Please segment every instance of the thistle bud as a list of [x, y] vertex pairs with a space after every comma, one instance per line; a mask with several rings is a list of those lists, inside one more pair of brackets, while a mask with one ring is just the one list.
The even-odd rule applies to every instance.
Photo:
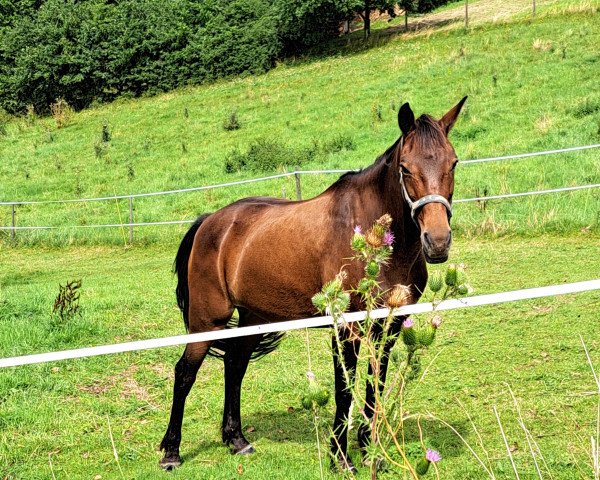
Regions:
[[328, 402], [330, 398], [330, 392], [325, 388], [319, 388], [313, 395], [313, 401], [319, 406], [325, 406]]
[[380, 267], [377, 262], [372, 260], [366, 265], [365, 270], [365, 271], [369, 277], [375, 277], [379, 274], [380, 268]]
[[311, 300], [313, 304], [319, 312], [320, 312], [324, 311], [327, 306], [327, 298], [325, 294], [321, 292], [319, 292], [313, 296]]
[[340, 292], [337, 297], [334, 303], [336, 309], [340, 312], [345, 312], [348, 308], [350, 304], [350, 295], [346, 292]]
[[433, 293], [436, 293], [440, 291], [443, 285], [443, 281], [441, 273], [438, 271], [432, 273], [429, 277], [428, 281], [428, 285], [430, 289]]
[[389, 308], [398, 308], [408, 304], [410, 301], [411, 294], [410, 287], [403, 285], [396, 285], [389, 294], [387, 298], [386, 303]]
[[395, 238], [394, 234], [389, 230], [384, 233], [382, 241], [384, 246], [390, 247], [393, 245]]
[[351, 244], [351, 248], [355, 251], [359, 252], [363, 250], [366, 246], [367, 244], [364, 235], [363, 235], [359, 233], [355, 233], [352, 238]]
[[467, 285], [466, 284], [462, 284], [457, 287], [457, 293], [460, 295], [467, 295], [469, 291], [469, 289]]
[[343, 288], [343, 282], [347, 277], [346, 271], [342, 271], [337, 274], [335, 278], [329, 282], [323, 287], [322, 291], [328, 299], [334, 299]]
[[397, 367], [403, 359], [398, 349], [392, 349], [390, 356], [390, 359]]
[[436, 330], [431, 323], [425, 327], [418, 332], [418, 340], [419, 344], [423, 346], [428, 347], [432, 344], [435, 338]]
[[401, 329], [403, 341], [407, 346], [414, 346], [417, 341], [416, 335], [414, 327], [413, 319], [409, 318], [404, 321]]
[[385, 231], [380, 234], [379, 234], [374, 230], [376, 229], [372, 229], [367, 232], [366, 239], [367, 244], [373, 248], [380, 248], [383, 244], [383, 236], [385, 232]]
[[302, 399], [302, 401], [301, 402], [304, 409], [309, 410], [312, 408], [312, 400], [309, 395], [305, 395]]
[[382, 216], [377, 220], [376, 219], [376, 224], [382, 226], [384, 231], [389, 229], [391, 226], [392, 222], [392, 218], [389, 214], [385, 214]]
[[374, 224], [371, 230], [376, 234], [383, 239], [383, 237], [385, 234], [387, 230], [386, 227], [381, 224], [377, 223], [375, 224]]
[[441, 316], [440, 315], [435, 315], [431, 321], [431, 324], [433, 328], [437, 329], [441, 326], [442, 322], [443, 321]]
[[450, 264], [448, 266], [445, 278], [445, 282], [447, 286], [455, 286], [457, 281], [457, 268], [456, 264]]
[[435, 463], [441, 460], [441, 455], [436, 450], [427, 449], [425, 457], [420, 460], [417, 464], [415, 470], [418, 475], [425, 475], [427, 472], [431, 463]]
[[366, 278], [362, 278], [364, 279], [361, 279], [357, 287], [357, 291], [362, 294], [365, 294], [377, 284], [374, 280]]

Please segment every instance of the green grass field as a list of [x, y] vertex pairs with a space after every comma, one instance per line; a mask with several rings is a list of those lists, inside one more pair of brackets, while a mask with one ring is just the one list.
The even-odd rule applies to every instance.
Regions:
[[[595, 388], [577, 334], [582, 334], [598, 367], [600, 328], [597, 312], [600, 307], [600, 293], [585, 294], [449, 312], [436, 345], [425, 357], [425, 365], [440, 351], [423, 382], [412, 386], [406, 405], [411, 412], [432, 412], [454, 426], [476, 449], [477, 439], [458, 400], [464, 405], [480, 431], [498, 478], [513, 478], [491, 408], [497, 405], [523, 478], [534, 478], [533, 466], [506, 385], [510, 385], [518, 397], [526, 424], [539, 444], [555, 479], [592, 478], [587, 452], [595, 428], [596, 398], [588, 394]], [[121, 478], [109, 436], [109, 419], [124, 478], [165, 478], [159, 470], [157, 447], [166, 426], [171, 399], [172, 369], [182, 348], [172, 348], [4, 370], [0, 371], [0, 471], [2, 478], [34, 480], [51, 478], [49, 455], [57, 478]], [[20, 248], [17, 256], [11, 250], [0, 253], [2, 294], [0, 305], [0, 357], [183, 333], [183, 326], [173, 298], [174, 279], [169, 271], [176, 245], [133, 247], [75, 247], [63, 249]], [[318, 458], [309, 415], [299, 407], [306, 384], [307, 356], [302, 332], [290, 333], [278, 351], [251, 365], [244, 384], [242, 416], [245, 427], [256, 429], [247, 435], [257, 448], [255, 456], [241, 458], [231, 456], [221, 444], [219, 429], [223, 398], [222, 363], [213, 359], [207, 360], [191, 393], [185, 418], [182, 451], [186, 463], [172, 477], [189, 479], [234, 478], [241, 463], [247, 478], [318, 478]], [[452, 258], [466, 263], [477, 294], [591, 279], [599, 274], [598, 235], [582, 234], [568, 237], [544, 236], [533, 239], [514, 239], [456, 242]], [[450, 431], [437, 422], [424, 423], [426, 444], [443, 452], [440, 470], [442, 479], [480, 479], [486, 476], [470, 453]], [[82, 278], [81, 316], [65, 324], [50, 321], [50, 311], [60, 283], [73, 278]], [[328, 331], [311, 331], [311, 350], [318, 379], [331, 388], [333, 380]], [[415, 429], [409, 427], [408, 452], [414, 456], [421, 451]], [[333, 404], [328, 404], [323, 415], [323, 438], [333, 417]], [[368, 478], [368, 470], [363, 468], [358, 478]]]
[[[403, 20], [375, 25], [370, 43], [359, 42], [360, 31], [302, 59], [290, 59], [266, 75], [236, 79], [137, 100], [124, 99], [75, 114], [67, 127], [57, 129], [53, 118], [13, 118], [0, 137], [0, 201], [65, 199], [166, 190], [231, 181], [293, 169], [297, 159], [264, 174], [253, 171], [224, 172], [224, 161], [234, 148], [244, 153], [256, 140], [281, 140], [295, 153], [316, 152], [301, 168], [355, 168], [368, 165], [397, 138], [396, 111], [405, 100], [417, 111], [441, 115], [467, 93], [469, 105], [450, 136], [462, 160], [600, 142], [600, 70], [598, 1], [541, 1], [538, 16], [532, 21], [523, 11], [502, 22], [478, 24], [466, 32], [458, 22], [407, 34], [393, 30]], [[183, 467], [169, 476], [159, 470], [157, 449], [168, 420], [174, 365], [181, 352], [180, 347], [0, 370], [0, 480], [73, 479], [284, 479], [319, 478], [319, 464], [311, 416], [299, 406], [306, 384], [307, 358], [303, 332], [290, 333], [276, 352], [251, 365], [243, 387], [242, 420], [257, 453], [246, 458], [230, 456], [219, 440], [223, 397], [222, 364], [211, 358], [204, 364], [189, 398], [183, 428]], [[497, 479], [515, 479], [492, 408], [497, 406], [521, 479], [538, 478], [507, 386], [515, 392], [526, 424], [544, 455], [553, 479], [593, 479], [589, 443], [596, 430], [598, 396], [578, 335], [585, 340], [596, 368], [600, 370], [600, 292], [448, 312], [437, 342], [424, 360], [432, 363], [422, 382], [412, 385], [406, 403], [410, 412], [432, 413], [452, 425], [484, 457], [468, 416], [474, 419]], [[185, 332], [173, 293], [172, 261], [186, 226], [136, 228], [134, 246], [127, 246], [127, 230], [60, 229], [49, 232], [18, 232], [14, 245], [8, 232], [0, 232], [0, 357], [180, 334]], [[600, 278], [600, 190], [456, 206], [452, 225], [457, 234], [450, 261], [465, 262], [476, 294]], [[458, 168], [455, 198], [600, 183], [598, 150]], [[247, 195], [296, 196], [293, 177], [232, 188], [135, 200], [135, 221], [187, 220]], [[17, 225], [68, 225], [127, 222], [127, 201], [95, 203], [17, 206]], [[423, 422], [425, 443], [443, 454], [439, 478], [455, 480], [488, 478], [468, 449], [441, 421]], [[81, 315], [62, 323], [50, 313], [60, 284], [82, 278]], [[328, 331], [310, 331], [314, 369], [320, 381], [330, 388], [334, 384]], [[303, 196], [314, 196], [336, 179], [333, 175], [302, 176]], [[414, 459], [422, 452], [415, 423], [408, 425], [407, 454]], [[325, 444], [334, 412], [331, 402], [323, 411], [321, 434]], [[227, 132], [222, 125], [235, 110], [242, 128]], [[0, 205], [0, 225], [10, 225], [10, 209]], [[110, 141], [101, 141], [105, 122], [110, 130]], [[352, 148], [327, 148], [340, 139]], [[368, 468], [361, 468], [357, 478], [369, 478]], [[351, 454], [359, 460], [352, 432]]]

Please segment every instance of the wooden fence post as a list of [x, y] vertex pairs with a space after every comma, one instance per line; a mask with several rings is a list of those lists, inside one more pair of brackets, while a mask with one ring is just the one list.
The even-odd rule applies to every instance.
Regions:
[[301, 185], [300, 179], [300, 175], [298, 172], [299, 167], [296, 167], [294, 175], [295, 175], [296, 190], [296, 194], [297, 200], [302, 200]]
[[130, 222], [129, 229], [129, 240], [130, 244], [133, 244], [133, 197], [129, 197], [129, 224]]

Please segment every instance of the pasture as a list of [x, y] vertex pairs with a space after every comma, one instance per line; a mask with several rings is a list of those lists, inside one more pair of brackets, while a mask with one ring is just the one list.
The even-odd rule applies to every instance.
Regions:
[[[532, 479], [533, 467], [506, 384], [516, 392], [526, 423], [538, 443], [556, 479], [585, 478], [592, 478], [588, 456], [590, 435], [595, 431], [596, 403], [593, 380], [577, 335], [582, 334], [597, 365], [598, 353], [600, 294], [591, 293], [448, 313], [437, 343], [425, 360], [425, 364], [441, 351], [421, 383], [413, 384], [407, 400], [410, 412], [432, 412], [458, 429], [476, 449], [477, 438], [459, 401], [477, 425], [499, 478], [513, 478], [491, 407], [497, 405], [520, 470]], [[171, 397], [172, 370], [182, 348], [171, 348], [0, 371], [1, 410], [0, 472], [10, 479], [51, 479], [50, 460], [57, 478], [162, 478], [157, 448], [166, 426]], [[63, 249], [19, 248], [19, 255], [3, 249], [0, 356], [46, 351], [183, 333], [183, 325], [173, 300], [174, 279], [169, 272], [176, 244], [127, 248], [103, 246]], [[223, 398], [222, 363], [214, 359], [207, 360], [187, 401], [182, 450], [185, 463], [173, 478], [237, 478], [239, 465], [247, 478], [318, 478], [319, 470], [311, 416], [299, 405], [306, 383], [307, 360], [303, 332], [290, 334], [276, 352], [250, 365], [242, 395], [242, 421], [258, 453], [248, 457], [232, 457], [221, 443], [219, 427]], [[477, 294], [590, 279], [600, 272], [597, 248], [600, 238], [592, 233], [563, 237], [547, 235], [533, 239], [457, 240], [451, 259], [465, 262]], [[424, 423], [426, 444], [442, 451], [441, 479], [482, 479], [485, 474], [456, 436], [437, 422]], [[49, 314], [60, 281], [82, 278], [82, 315], [65, 324], [53, 324]], [[329, 333], [321, 329], [310, 332], [314, 370], [322, 383], [333, 386]], [[323, 413], [321, 434], [325, 440], [334, 411], [331, 402]], [[407, 441], [410, 454], [418, 455], [421, 449], [415, 429]], [[123, 476], [112, 454], [109, 421]]]
[[[248, 169], [225, 174], [225, 161], [234, 149], [244, 154], [253, 143], [282, 141], [295, 158], [275, 171], [318, 168], [355, 168], [368, 165], [397, 138], [396, 111], [407, 99], [416, 111], [437, 115], [468, 93], [467, 110], [450, 136], [461, 160], [600, 142], [600, 100], [598, 90], [600, 27], [596, 2], [553, 2], [533, 20], [522, 15], [501, 23], [426, 31], [411, 35], [375, 35], [367, 48], [351, 43], [334, 54], [286, 61], [267, 75], [237, 79], [138, 100], [122, 100], [74, 114], [62, 129], [49, 117], [10, 120], [0, 141], [0, 200], [60, 199], [146, 192], [231, 181], [266, 174]], [[600, 292], [448, 312], [437, 342], [424, 359], [431, 364], [422, 381], [412, 384], [407, 399], [409, 412], [432, 413], [452, 425], [480, 455], [486, 455], [468, 418], [475, 424], [497, 478], [515, 478], [491, 407], [497, 406], [521, 478], [538, 478], [508, 388], [515, 392], [525, 423], [540, 447], [554, 479], [593, 478], [589, 440], [596, 432], [597, 394], [578, 335], [584, 338], [596, 367], [600, 369]], [[8, 232], [0, 231], [0, 357], [179, 334], [185, 330], [173, 296], [172, 261], [185, 226], [136, 228], [134, 246], [128, 246], [126, 230], [19, 232], [13, 245]], [[158, 446], [168, 420], [174, 367], [182, 348], [172, 348], [0, 370], [0, 479], [161, 479]], [[185, 464], [170, 476], [179, 479], [294, 479], [319, 478], [319, 468], [312, 417], [299, 403], [306, 384], [307, 357], [303, 331], [289, 334], [276, 352], [250, 365], [242, 393], [242, 418], [247, 436], [258, 452], [248, 457], [231, 456], [221, 443], [219, 430], [223, 399], [222, 362], [207, 359], [187, 402], [181, 450]], [[476, 294], [599, 278], [600, 206], [598, 189], [582, 192], [457, 205], [453, 225], [457, 234], [450, 261], [465, 262]], [[600, 175], [597, 149], [587, 152], [458, 167], [455, 198], [597, 183]], [[294, 179], [289, 178], [235, 188], [135, 200], [135, 221], [187, 220], [247, 195], [295, 196]], [[17, 225], [71, 225], [128, 221], [127, 202], [17, 206]], [[440, 421], [422, 423], [426, 445], [441, 451], [440, 479], [479, 479], [487, 477], [465, 445]], [[50, 315], [59, 284], [81, 278], [81, 314], [62, 322]], [[322, 383], [333, 388], [329, 331], [310, 330], [313, 369]], [[301, 178], [306, 198], [320, 192], [336, 177], [317, 175]], [[416, 424], [408, 425], [407, 454], [415, 460], [422, 452]], [[321, 418], [321, 442], [327, 442], [334, 408], [330, 401]], [[0, 225], [10, 225], [10, 209], [0, 205]], [[234, 111], [241, 128], [224, 129]], [[350, 435], [352, 456], [358, 461], [355, 429]], [[362, 468], [357, 478], [368, 478], [368, 469]]]

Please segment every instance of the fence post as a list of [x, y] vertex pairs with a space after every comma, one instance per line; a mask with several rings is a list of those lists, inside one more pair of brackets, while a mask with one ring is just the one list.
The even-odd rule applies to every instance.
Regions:
[[15, 239], [16, 233], [16, 229], [15, 208], [15, 204], [11, 204], [11, 215], [12, 223], [11, 236], [11, 240], [14, 241]]
[[130, 222], [129, 231], [129, 243], [133, 245], [133, 197], [129, 197], [129, 224]]
[[465, 28], [468, 28], [469, 19], [468, 14], [468, 0], [465, 0]]
[[300, 175], [298, 172], [299, 167], [295, 167], [295, 174], [294, 172], [295, 177], [296, 189], [296, 194], [297, 200], [302, 200], [301, 185], [300, 179]]

